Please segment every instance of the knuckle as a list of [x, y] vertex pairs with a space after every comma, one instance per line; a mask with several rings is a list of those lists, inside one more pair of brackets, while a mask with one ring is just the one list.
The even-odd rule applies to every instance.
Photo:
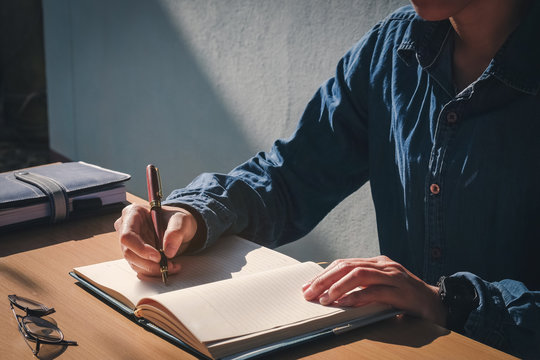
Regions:
[[330, 286], [328, 290], [327, 289], [327, 294], [328, 294], [330, 298], [337, 298], [340, 293], [340, 289], [339, 286], [335, 285]]
[[403, 269], [402, 265], [395, 261], [384, 255], [382, 255], [378, 257], [378, 262], [386, 268], [392, 268], [396, 269], [401, 270]]
[[348, 272], [354, 269], [355, 265], [350, 262], [350, 261], [346, 259], [342, 259], [337, 261], [336, 267], [339, 271], [343, 271]]
[[392, 264], [392, 266], [390, 266], [391, 272], [391, 274], [393, 274], [397, 276], [407, 277], [407, 274], [405, 270], [402, 265], [395, 263], [397, 264]]
[[142, 205], [138, 204], [133, 204], [132, 203], [130, 213], [134, 213], [134, 214], [139, 216], [144, 215], [147, 211], [146, 207]]
[[122, 218], [118, 218], [114, 223], [114, 227], [116, 231], [119, 231], [120, 228], [122, 223]]
[[141, 216], [144, 213], [145, 207], [139, 204], [131, 204], [127, 206], [122, 210], [122, 216], [121, 216], [123, 219]]
[[331, 298], [337, 298], [345, 292], [344, 289], [345, 287], [346, 289], [346, 284], [341, 283], [337, 282], [339, 283], [335, 283], [330, 286], [327, 291]]
[[367, 271], [366, 269], [360, 267], [356, 267], [350, 271], [350, 276], [353, 280], [357, 281], [364, 277]]
[[408, 274], [406, 272], [400, 271], [393, 271], [391, 274], [392, 277], [398, 281], [407, 281], [409, 278]]
[[406, 273], [406, 270], [401, 264], [389, 259], [389, 261], [385, 262], [384, 265], [383, 270], [389, 273], [389, 274], [400, 273]]
[[125, 247], [129, 248], [131, 243], [134, 238], [136, 238], [136, 234], [131, 230], [127, 230], [125, 229], [120, 231], [120, 237], [119, 237], [121, 245], [125, 246]]
[[335, 260], [333, 261], [326, 266], [326, 269], [331, 269], [336, 268], [339, 264], [341, 260]]
[[312, 282], [311, 287], [312, 289], [317, 290], [323, 289], [327, 286], [325, 286], [325, 282], [323, 277], [318, 277]]
[[337, 260], [336, 260], [332, 263], [336, 266], [341, 267], [347, 266], [347, 265], [349, 262], [349, 260], [347, 259], [339, 259]]
[[136, 204], [129, 204], [129, 205], [123, 208], [122, 211], [122, 215], [123, 217], [128, 215], [133, 211], [136, 206], [139, 206]]
[[122, 252], [124, 257], [128, 263], [133, 264], [136, 257], [134, 253], [128, 248], [124, 246], [122, 246]]

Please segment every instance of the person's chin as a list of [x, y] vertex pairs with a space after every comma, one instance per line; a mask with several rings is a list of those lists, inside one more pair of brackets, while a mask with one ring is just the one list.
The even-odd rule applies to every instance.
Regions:
[[432, 7], [434, 6], [428, 7], [418, 7], [413, 5], [416, 13], [423, 19], [427, 21], [438, 21], [448, 19], [450, 16], [444, 12], [440, 11], [440, 9], [434, 8]]
[[438, 0], [411, 0], [411, 3], [417, 14], [423, 19], [429, 21], [438, 21], [447, 19], [453, 16], [469, 4], [470, 0], [459, 0], [461, 1], [453, 0], [450, 1], [446, 0], [442, 1]]

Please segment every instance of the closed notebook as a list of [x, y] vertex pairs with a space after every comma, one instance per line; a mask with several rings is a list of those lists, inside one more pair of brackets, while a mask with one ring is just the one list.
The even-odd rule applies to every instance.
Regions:
[[125, 182], [130, 179], [130, 175], [82, 162], [67, 162], [50, 164], [31, 168], [7, 172], [0, 174], [0, 229], [4, 230], [23, 225], [38, 223], [53, 223], [65, 220], [71, 217], [88, 214], [125, 202], [126, 198]]

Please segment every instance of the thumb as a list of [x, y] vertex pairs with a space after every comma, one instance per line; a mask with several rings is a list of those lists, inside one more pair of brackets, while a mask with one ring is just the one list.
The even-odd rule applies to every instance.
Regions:
[[192, 215], [188, 212], [187, 214], [183, 211], [176, 211], [169, 219], [163, 240], [164, 252], [167, 258], [172, 258], [176, 256], [180, 249], [182, 250], [186, 248], [189, 243], [193, 238], [197, 229], [196, 221]]

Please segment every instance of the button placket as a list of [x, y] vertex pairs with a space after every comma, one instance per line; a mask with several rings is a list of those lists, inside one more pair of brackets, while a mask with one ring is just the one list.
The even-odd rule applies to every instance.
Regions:
[[434, 260], [440, 259], [442, 255], [442, 251], [440, 247], [436, 246], [433, 246], [431, 249], [431, 258]]
[[442, 177], [445, 154], [449, 143], [455, 130], [455, 126], [459, 118], [458, 112], [449, 107], [455, 108], [455, 103], [451, 102], [444, 106], [439, 114], [436, 132], [429, 165], [429, 172], [426, 183], [426, 229], [425, 258], [425, 275], [426, 281], [432, 283], [436, 282], [438, 277], [442, 272], [444, 257], [443, 245], [444, 241], [443, 236], [443, 223], [442, 208], [443, 194]]
[[458, 116], [456, 112], [452, 111], [449, 111], [446, 116], [447, 123], [451, 125], [455, 124], [458, 120]]

